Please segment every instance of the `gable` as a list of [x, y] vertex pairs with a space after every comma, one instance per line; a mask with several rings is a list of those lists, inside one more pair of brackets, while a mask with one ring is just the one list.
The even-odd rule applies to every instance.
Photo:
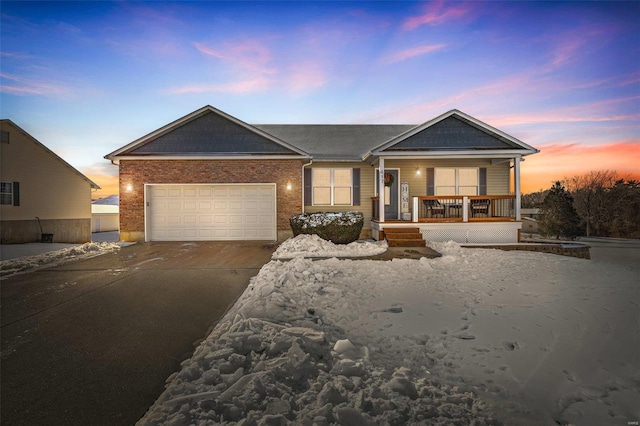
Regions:
[[212, 111], [206, 112], [139, 145], [134, 146], [120, 155], [223, 155], [242, 154], [246, 155], [257, 154], [285, 154], [289, 155], [298, 153], [275, 141]]
[[43, 174], [79, 177], [94, 189], [102, 189], [91, 180], [12, 121], [8, 119], [1, 119], [0, 122], [3, 138], [0, 158], [2, 162], [2, 171], [3, 179], [9, 179], [9, 175], [18, 176], [16, 175], [26, 176], [33, 175], [32, 170], [41, 169]]
[[391, 146], [383, 151], [401, 151], [458, 150], [510, 149], [521, 148], [504, 137], [488, 131], [457, 115], [451, 115]]

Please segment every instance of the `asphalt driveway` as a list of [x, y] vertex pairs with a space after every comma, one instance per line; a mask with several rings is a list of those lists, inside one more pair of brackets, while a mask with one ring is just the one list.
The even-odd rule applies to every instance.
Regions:
[[277, 246], [262, 242], [199, 242], [195, 243], [145, 243], [124, 247], [118, 252], [12, 277], [0, 282], [1, 298], [1, 386], [0, 417], [2, 425], [132, 425], [139, 419], [164, 389], [165, 380], [178, 369], [181, 361], [191, 356], [195, 344], [201, 340], [242, 293], [251, 279], [268, 260]]

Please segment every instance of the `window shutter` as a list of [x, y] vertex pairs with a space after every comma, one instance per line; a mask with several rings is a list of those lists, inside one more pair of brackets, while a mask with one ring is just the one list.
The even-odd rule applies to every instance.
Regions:
[[308, 168], [304, 168], [304, 206], [312, 206], [312, 169]]
[[435, 184], [434, 180], [435, 174], [435, 169], [433, 168], [428, 168], [426, 169], [427, 179], [427, 196], [431, 196], [435, 195]]
[[485, 168], [480, 168], [479, 171], [479, 195], [487, 195], [487, 169]]
[[13, 205], [16, 206], [20, 206], [20, 201], [19, 186], [19, 182], [13, 182]]
[[353, 198], [353, 206], [360, 206], [361, 191], [360, 186], [360, 176], [361, 168], [353, 168], [352, 171]]

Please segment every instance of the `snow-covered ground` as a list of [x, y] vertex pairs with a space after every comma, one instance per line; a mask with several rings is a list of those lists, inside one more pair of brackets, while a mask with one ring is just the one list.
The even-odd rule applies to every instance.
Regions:
[[283, 260], [301, 256], [308, 258], [347, 257], [361, 257], [372, 256], [383, 253], [387, 250], [388, 246], [386, 241], [360, 240], [345, 245], [333, 243], [323, 239], [316, 235], [306, 234], [302, 234], [294, 238], [289, 239], [279, 246], [272, 256], [273, 259]]
[[22, 273], [45, 267], [49, 267], [59, 265], [79, 259], [91, 257], [119, 249], [123, 243], [107, 242], [90, 242], [83, 244], [37, 243], [10, 245], [6, 245], [0, 246], [1, 255], [0, 268], [0, 274], [3, 279], [15, 274]]
[[[330, 258], [316, 261], [299, 256], [285, 262], [274, 260], [264, 266], [237, 302], [179, 371], [168, 379], [166, 389], [139, 424], [294, 424], [298, 425], [433, 424], [571, 424], [582, 425], [623, 424], [640, 420], [640, 287], [640, 266], [611, 264], [541, 253], [462, 248], [452, 242], [431, 245], [444, 256], [434, 259], [379, 261]], [[282, 251], [304, 252], [303, 242], [289, 240]], [[315, 257], [324, 257], [311, 242], [309, 248]]]

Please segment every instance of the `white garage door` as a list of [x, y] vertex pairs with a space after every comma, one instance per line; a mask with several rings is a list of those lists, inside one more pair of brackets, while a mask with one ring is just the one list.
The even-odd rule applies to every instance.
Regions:
[[147, 208], [146, 229], [147, 240], [156, 241], [236, 240], [277, 240], [276, 221], [276, 184], [248, 184], [208, 185], [194, 184], [190, 185], [146, 185]]

